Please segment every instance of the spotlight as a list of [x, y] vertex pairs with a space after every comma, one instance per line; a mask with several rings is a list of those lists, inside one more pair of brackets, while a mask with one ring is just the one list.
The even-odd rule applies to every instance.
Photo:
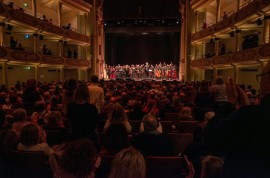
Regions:
[[27, 34], [25, 36], [26, 39], [30, 38], [30, 36], [31, 35]]
[[28, 3], [24, 3], [24, 7], [28, 7]]

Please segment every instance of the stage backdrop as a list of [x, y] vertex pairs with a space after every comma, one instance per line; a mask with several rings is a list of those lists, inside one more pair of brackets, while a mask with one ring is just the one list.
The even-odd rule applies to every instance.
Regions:
[[171, 63], [171, 62], [175, 64], [177, 68], [179, 67], [180, 33], [165, 33], [159, 34], [155, 33], [149, 34], [130, 34], [124, 33], [126, 34], [107, 33], [105, 36], [105, 58], [106, 64], [111, 65], [116, 65], [121, 64], [119, 65], [132, 64], [142, 64], [147, 62], [150, 64], [157, 64], [161, 62]]

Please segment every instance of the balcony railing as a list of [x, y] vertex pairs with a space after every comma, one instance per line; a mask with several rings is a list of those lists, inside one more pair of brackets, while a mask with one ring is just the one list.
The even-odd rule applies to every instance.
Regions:
[[237, 65], [254, 64], [259, 63], [259, 62], [264, 60], [268, 60], [270, 56], [270, 43], [266, 43], [261, 45], [257, 47], [244, 50], [232, 53], [219, 56], [215, 56], [211, 58], [200, 59], [194, 60], [191, 63], [191, 67], [195, 68], [199, 68], [204, 69], [202, 68], [221, 67], [229, 66], [233, 67], [233, 65]]
[[89, 60], [80, 59], [66, 58], [58, 56], [47, 55], [43, 55], [36, 53], [14, 49], [9, 48], [5, 47], [0, 47], [0, 58], [5, 60], [8, 61], [30, 63], [40, 64], [59, 65], [69, 66], [78, 67], [85, 67], [89, 68], [91, 64]]

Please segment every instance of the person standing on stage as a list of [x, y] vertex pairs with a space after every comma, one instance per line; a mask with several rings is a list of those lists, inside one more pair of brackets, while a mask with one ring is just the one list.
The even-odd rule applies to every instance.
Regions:
[[96, 75], [92, 75], [94, 76], [91, 76], [91, 84], [88, 86], [89, 92], [90, 103], [95, 105], [97, 107], [98, 111], [98, 113], [100, 113], [103, 107], [104, 103], [104, 92], [103, 88], [100, 87], [98, 81], [99, 83], [98, 77]]

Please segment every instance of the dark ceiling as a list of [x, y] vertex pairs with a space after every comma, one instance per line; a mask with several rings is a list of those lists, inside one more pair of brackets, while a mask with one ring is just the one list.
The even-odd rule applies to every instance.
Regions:
[[112, 20], [133, 19], [161, 19], [166, 18], [164, 19], [180, 18], [179, 5], [179, 4], [178, 0], [104, 0], [103, 5], [103, 14], [104, 20]]

